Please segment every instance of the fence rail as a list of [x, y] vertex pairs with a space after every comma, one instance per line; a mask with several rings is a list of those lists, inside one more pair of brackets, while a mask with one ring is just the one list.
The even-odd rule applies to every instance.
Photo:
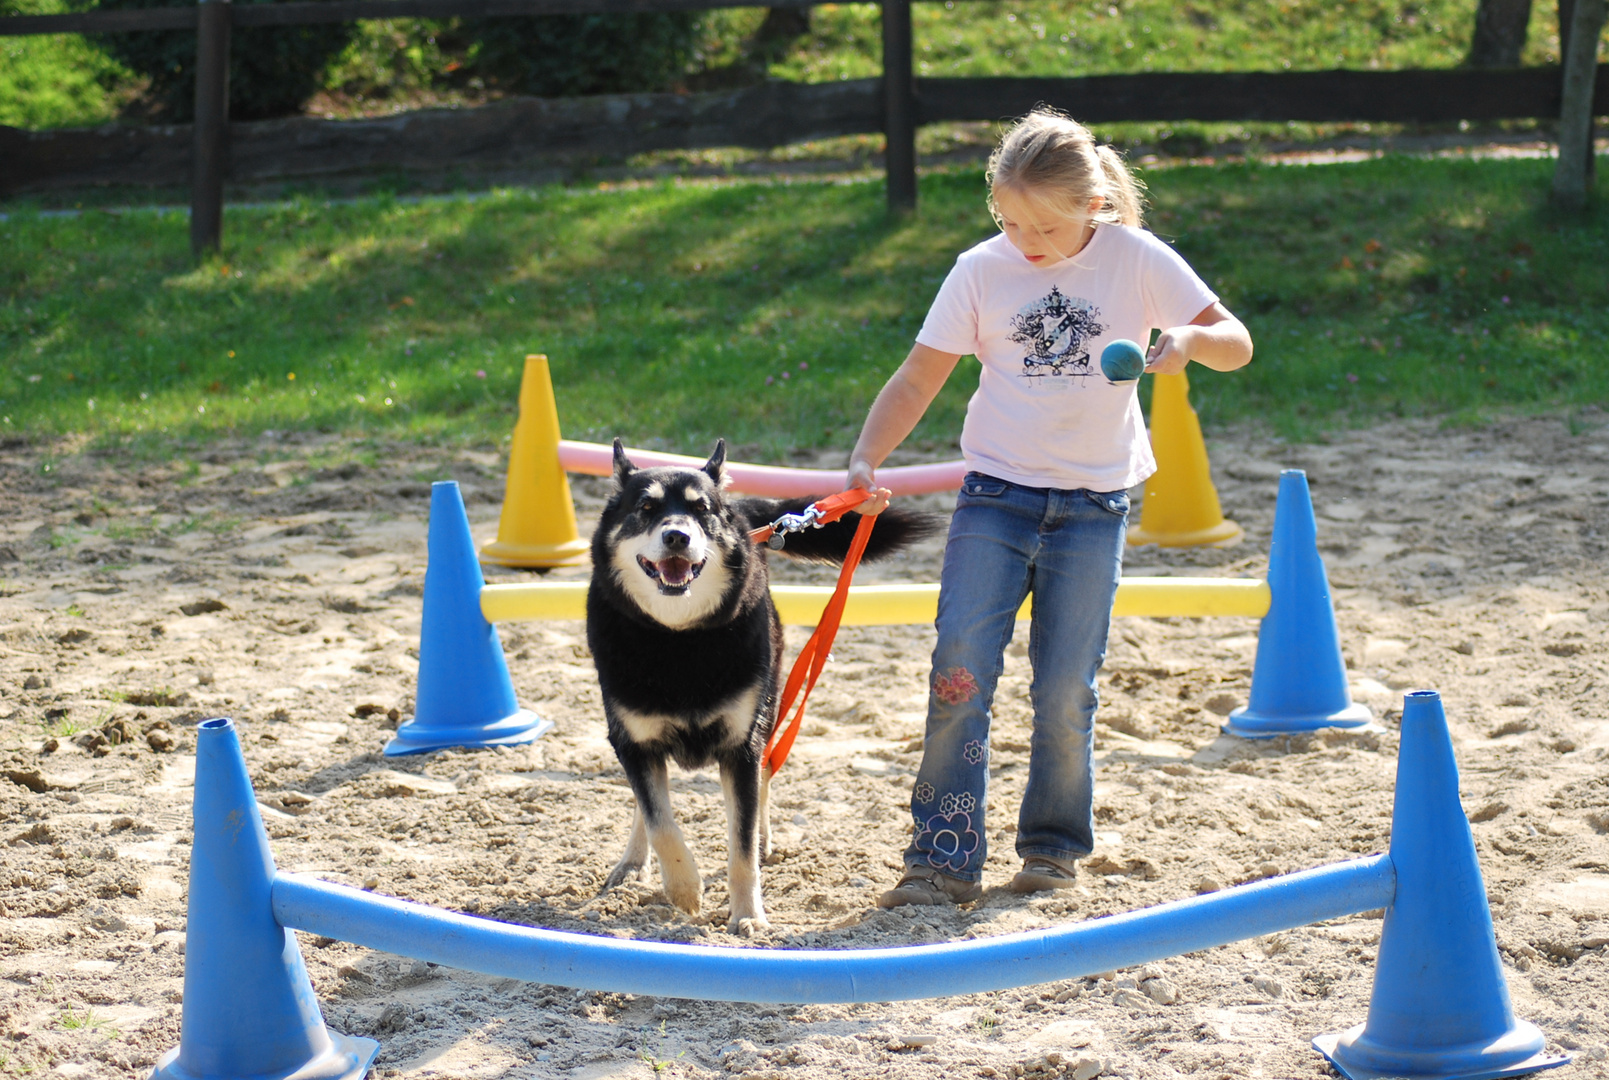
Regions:
[[[1609, 114], [1609, 65], [1597, 65], [1586, 48], [1571, 50], [1568, 78], [1562, 68], [1125, 74], [1064, 78], [914, 78], [909, 0], [882, 0], [883, 78], [819, 84], [768, 83], [733, 92], [695, 95], [643, 94], [560, 100], [518, 98], [471, 110], [427, 110], [378, 120], [320, 121], [301, 118], [241, 125], [227, 123], [227, 63], [230, 29], [408, 17], [497, 17], [570, 13], [676, 11], [752, 6], [755, 0], [340, 0], [233, 5], [227, 0], [202, 0], [194, 6], [0, 18], [0, 36], [186, 29], [197, 31], [197, 122], [192, 126], [33, 133], [0, 127], [0, 196], [67, 183], [177, 183], [190, 170], [192, 245], [198, 253], [221, 242], [222, 182], [331, 176], [384, 168], [514, 167], [552, 157], [625, 156], [655, 150], [736, 146], [763, 148], [840, 135], [884, 132], [890, 209], [912, 209], [916, 200], [915, 132], [919, 125], [947, 121], [992, 121], [1019, 115], [1041, 102], [1057, 106], [1087, 122], [1202, 121], [1423, 122], [1571, 117], [1574, 127], [1587, 126], [1589, 149], [1571, 184], [1591, 175], [1590, 117]], [[1575, 21], [1595, 39], [1600, 1], [1585, 4]], [[821, 0], [766, 0], [766, 6], [807, 8]]]
[[[286, 26], [402, 18], [478, 18], [564, 14], [690, 11], [756, 6], [756, 0], [331, 0], [327, 2], [292, 0], [284, 3], [244, 4], [233, 9], [231, 23], [237, 27]], [[64, 33], [104, 33], [149, 30], [196, 29], [199, 5], [8, 17], [0, 18], [0, 37]], [[828, 0], [765, 0], [764, 6], [779, 8], [807, 8]]]
[[[335, 178], [385, 171], [426, 173], [448, 169], [499, 173], [663, 150], [690, 150], [731, 146], [764, 149], [810, 140], [883, 131], [882, 79], [816, 84], [768, 83], [735, 91], [691, 95], [639, 94], [560, 99], [511, 98], [473, 109], [429, 109], [372, 119], [336, 121], [301, 118], [230, 124], [228, 176], [236, 184]], [[1558, 115], [1558, 69], [1526, 69], [1508, 72], [1339, 72], [1220, 75], [1095, 76], [1075, 79], [917, 79], [914, 90], [917, 123], [998, 119], [1020, 114], [1042, 100], [1093, 122], [1209, 120], [1491, 120]], [[57, 187], [120, 184], [182, 186], [190, 176], [194, 136], [190, 124], [30, 132], [0, 127], [0, 197]], [[1609, 114], [1609, 64], [1597, 73], [1595, 110]]]
[[[1091, 76], [1079, 78], [944, 78], [915, 80], [920, 122], [991, 120], [1017, 115], [1041, 101], [1062, 108], [1085, 122], [1172, 121], [1440, 122], [1558, 117], [1561, 103], [1561, 72], [1557, 66], [1492, 71], [1467, 69], [1375, 71], [1346, 70], [1257, 73], [1158, 73]], [[1609, 65], [1598, 66], [1594, 107], [1598, 115], [1609, 113]]]

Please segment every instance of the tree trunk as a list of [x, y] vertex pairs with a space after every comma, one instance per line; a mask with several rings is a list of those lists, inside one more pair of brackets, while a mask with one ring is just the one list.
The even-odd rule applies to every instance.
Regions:
[[1609, 9], [1606, 0], [1574, 0], [1568, 48], [1563, 57], [1562, 101], [1559, 128], [1559, 150], [1552, 190], [1555, 203], [1566, 209], [1581, 209], [1586, 205], [1594, 181], [1593, 105], [1597, 68], [1597, 46]]
[[749, 51], [754, 59], [763, 66], [781, 59], [796, 39], [810, 32], [810, 13], [808, 8], [785, 8], [769, 8], [765, 19], [753, 36]]
[[1477, 68], [1510, 68], [1520, 66], [1533, 0], [1479, 0], [1471, 46], [1466, 62], [1467, 66]]

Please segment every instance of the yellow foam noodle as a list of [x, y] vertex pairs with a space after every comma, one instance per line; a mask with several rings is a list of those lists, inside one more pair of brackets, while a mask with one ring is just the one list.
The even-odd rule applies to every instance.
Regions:
[[488, 622], [576, 620], [585, 618], [585, 601], [588, 585], [585, 581], [569, 582], [539, 582], [487, 585], [482, 588], [480, 598], [482, 614]]
[[1267, 581], [1255, 579], [1164, 577], [1136, 577], [1121, 578], [1114, 606], [1113, 616], [1136, 617], [1206, 617], [1237, 616], [1261, 618], [1267, 613], [1272, 598]]
[[[933, 583], [851, 586], [840, 625], [853, 626], [917, 624], [932, 623], [936, 616], [939, 586]], [[829, 586], [772, 585], [772, 595], [784, 624], [813, 626], [818, 622], [833, 591]]]
[[1238, 524], [1223, 517], [1219, 498], [1211, 478], [1209, 462], [1197, 415], [1189, 403], [1187, 374], [1153, 375], [1149, 432], [1158, 470], [1146, 483], [1139, 524], [1129, 529], [1127, 541], [1130, 545], [1155, 544], [1166, 547], [1227, 546], [1239, 542], [1244, 532]]
[[[1271, 597], [1266, 582], [1260, 580], [1209, 578], [1155, 578], [1133, 577], [1121, 580], [1114, 608], [1114, 616], [1191, 617], [1236, 616], [1261, 618], [1267, 611]], [[542, 582], [488, 585], [481, 592], [481, 610], [489, 622], [584, 619], [587, 582]], [[936, 615], [939, 585], [925, 583], [852, 586], [841, 624], [865, 626], [932, 623]], [[818, 622], [833, 591], [829, 586], [774, 585], [771, 593], [784, 624], [812, 626]], [[1023, 605], [1018, 618], [1030, 618], [1031, 600]]]
[[559, 422], [547, 356], [535, 353], [526, 357], [519, 399], [519, 415], [512, 437], [505, 493], [497, 539], [480, 549], [481, 562], [518, 567], [553, 567], [581, 562], [588, 554], [588, 544], [579, 537], [570, 489], [558, 454]]

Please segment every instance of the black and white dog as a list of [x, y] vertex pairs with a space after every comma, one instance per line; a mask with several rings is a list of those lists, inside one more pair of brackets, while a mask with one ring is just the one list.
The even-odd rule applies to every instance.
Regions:
[[[690, 770], [717, 762], [724, 794], [728, 837], [729, 927], [735, 930], [744, 919], [765, 926], [759, 867], [769, 845], [768, 788], [762, 757], [776, 720], [783, 653], [782, 627], [770, 595], [765, 548], [747, 534], [786, 513], [801, 513], [814, 499], [728, 498], [724, 439], [702, 468], [635, 468], [617, 439], [614, 444], [615, 491], [603, 511], [592, 540], [593, 571], [587, 602], [587, 638], [598, 673], [610, 739], [635, 795], [636, 808], [628, 846], [604, 887], [647, 876], [650, 848], [660, 863], [662, 886], [673, 904], [691, 914], [700, 910], [702, 880], [670, 807], [667, 758]], [[809, 562], [842, 563], [859, 519], [851, 513], [833, 524], [788, 536], [782, 554]], [[864, 556], [869, 559], [900, 549], [936, 528], [928, 515], [892, 510], [882, 513]]]

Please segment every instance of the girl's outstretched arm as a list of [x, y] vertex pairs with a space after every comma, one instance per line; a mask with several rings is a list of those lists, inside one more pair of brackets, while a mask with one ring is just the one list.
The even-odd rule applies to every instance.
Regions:
[[918, 343], [914, 345], [908, 357], [880, 391], [869, 412], [850, 459], [848, 482], [850, 486], [872, 491], [874, 497], [857, 508], [861, 514], [876, 514], [886, 507], [890, 493], [876, 486], [875, 470], [915, 427], [960, 359], [960, 354], [944, 353]]
[[1230, 371], [1244, 366], [1251, 361], [1253, 350], [1252, 340], [1245, 326], [1220, 303], [1216, 302], [1196, 316], [1189, 325], [1164, 330], [1149, 350], [1146, 371], [1157, 374], [1171, 374], [1183, 371], [1188, 363], [1193, 360], [1215, 370]]

